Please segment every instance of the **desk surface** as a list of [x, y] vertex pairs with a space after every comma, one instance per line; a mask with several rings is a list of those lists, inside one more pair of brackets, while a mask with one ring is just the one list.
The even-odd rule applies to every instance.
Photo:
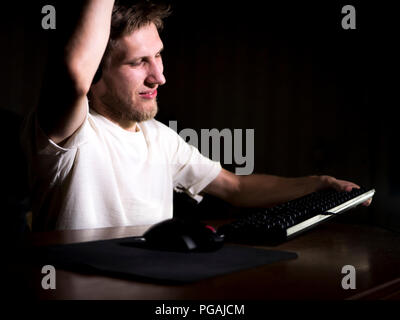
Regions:
[[[184, 285], [167, 285], [139, 282], [98, 275], [80, 274], [63, 270], [57, 270], [57, 288], [53, 290], [42, 290], [41, 285], [42, 276], [40, 266], [23, 270], [25, 276], [30, 285], [31, 294], [40, 299], [122, 299], [161, 300], [165, 299], [182, 300], [202, 300], [225, 299], [252, 300], [295, 300], [308, 299], [315, 300], [360, 299], [400, 299], [400, 235], [377, 227], [362, 225], [352, 225], [333, 222], [328, 222], [294, 239], [280, 245], [264, 248], [291, 251], [298, 253], [298, 258], [294, 260], [284, 261]], [[141, 235], [148, 228], [144, 227], [123, 227], [88, 230], [63, 231], [32, 234], [31, 243], [35, 245], [70, 243]], [[343, 289], [341, 284], [344, 276], [341, 269], [346, 265], [353, 265], [356, 271], [356, 289]]]

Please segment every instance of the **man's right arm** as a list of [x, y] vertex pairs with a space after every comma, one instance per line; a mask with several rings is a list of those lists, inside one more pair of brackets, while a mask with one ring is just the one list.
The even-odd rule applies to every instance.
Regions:
[[[87, 0], [79, 3], [79, 8], [74, 8], [61, 22], [57, 19], [57, 29], [54, 35], [54, 41], [50, 42], [50, 50], [46, 73], [37, 111], [40, 125], [50, 139], [59, 144], [71, 136], [82, 124], [85, 119], [87, 112], [86, 97], [97, 69], [101, 61], [109, 39], [112, 10], [115, 0]], [[57, 8], [57, 14], [63, 9]], [[74, 2], [67, 2], [70, 7]]]

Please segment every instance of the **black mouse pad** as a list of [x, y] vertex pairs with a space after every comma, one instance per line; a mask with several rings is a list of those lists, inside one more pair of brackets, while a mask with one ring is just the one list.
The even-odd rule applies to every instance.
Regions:
[[49, 264], [62, 269], [67, 269], [79, 272], [86, 272], [104, 274], [114, 276], [154, 282], [175, 282], [180, 283], [192, 282], [245, 269], [268, 264], [279, 261], [298, 258], [296, 253], [272, 250], [268, 250], [245, 247], [234, 245], [226, 245], [217, 251], [201, 253], [189, 253], [160, 251], [134, 247], [123, 245], [133, 238], [120, 238], [116, 239], [43, 247], [34, 252], [35, 260], [39, 259], [41, 264]]

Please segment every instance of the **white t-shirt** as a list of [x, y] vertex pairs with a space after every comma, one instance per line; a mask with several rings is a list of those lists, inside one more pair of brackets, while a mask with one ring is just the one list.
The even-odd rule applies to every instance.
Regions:
[[126, 131], [106, 118], [90, 109], [84, 122], [62, 147], [55, 143], [45, 135], [38, 124], [34, 113], [29, 120], [25, 132], [31, 175], [32, 193], [33, 230], [74, 229], [99, 228], [103, 227], [153, 224], [173, 216], [173, 189], [184, 191], [200, 202], [199, 192], [218, 176], [222, 165], [205, 157], [194, 147], [186, 143], [175, 131], [155, 120], [146, 121], [138, 124], [139, 132]]

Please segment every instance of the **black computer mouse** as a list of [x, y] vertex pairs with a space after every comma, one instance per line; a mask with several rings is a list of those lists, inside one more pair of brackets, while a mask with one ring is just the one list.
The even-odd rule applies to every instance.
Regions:
[[202, 223], [198, 221], [178, 219], [179, 218], [172, 218], [156, 224], [146, 231], [143, 236], [144, 240], [144, 246], [151, 249], [159, 250], [183, 252], [208, 252], [217, 250], [222, 247], [224, 241], [224, 237], [217, 234], [216, 230], [211, 226]]

